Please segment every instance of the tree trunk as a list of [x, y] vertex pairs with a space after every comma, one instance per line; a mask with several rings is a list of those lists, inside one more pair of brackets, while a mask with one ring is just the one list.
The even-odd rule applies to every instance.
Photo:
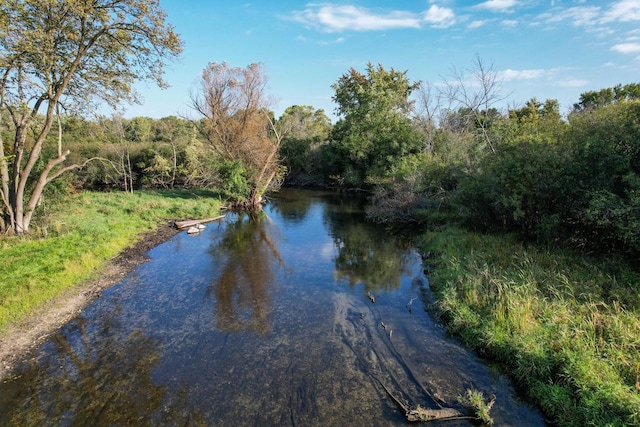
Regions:
[[130, 153], [128, 147], [127, 149], [127, 154], [126, 152], [127, 158], [127, 162], [129, 181], [129, 191], [132, 195], [134, 191], [133, 186], [132, 167], [131, 168]]
[[14, 150], [14, 162], [11, 177], [9, 177], [8, 166], [3, 155], [1, 171], [3, 193], [8, 194], [8, 203], [5, 202], [7, 215], [10, 219], [10, 226], [9, 231], [15, 234], [24, 234], [29, 232], [30, 222], [37, 205], [41, 198], [45, 186], [64, 172], [78, 168], [78, 165], [73, 165], [54, 171], [56, 167], [65, 161], [69, 152], [62, 153], [57, 157], [49, 160], [46, 166], [39, 175], [31, 192], [27, 194], [27, 186], [32, 170], [40, 158], [44, 141], [52, 127], [54, 116], [54, 106], [57, 101], [51, 100], [48, 106], [44, 123], [36, 137], [25, 163], [23, 158], [25, 146], [27, 131], [33, 120], [34, 113], [20, 117], [14, 116], [15, 135]]
[[7, 228], [13, 229], [15, 221], [12, 208], [9, 200], [10, 196], [9, 185], [9, 170], [7, 161], [5, 155], [3, 141], [0, 133], [0, 172], [2, 204], [3, 204], [0, 217], [2, 222], [1, 221], [0, 225], [4, 231]]

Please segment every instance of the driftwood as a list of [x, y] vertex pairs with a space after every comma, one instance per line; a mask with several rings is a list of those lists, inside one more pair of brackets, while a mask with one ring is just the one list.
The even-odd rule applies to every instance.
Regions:
[[459, 411], [452, 408], [429, 409], [419, 407], [409, 410], [404, 414], [408, 422], [426, 422], [438, 420], [469, 419], [473, 419], [474, 417], [467, 416]]
[[226, 215], [222, 215], [217, 217], [202, 219], [189, 220], [181, 221], [175, 221], [174, 223], [176, 227], [176, 228], [181, 229], [189, 228], [194, 226], [200, 224], [206, 223], [223, 219]]
[[404, 411], [406, 420], [409, 422], [427, 422], [439, 420], [470, 419], [475, 419], [475, 417], [470, 416], [452, 408], [429, 409], [418, 406], [413, 409], [392, 394], [390, 390], [379, 380], [375, 378], [398, 407]]

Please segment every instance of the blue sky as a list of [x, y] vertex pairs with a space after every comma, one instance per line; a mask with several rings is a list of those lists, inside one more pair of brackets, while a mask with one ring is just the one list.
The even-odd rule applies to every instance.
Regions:
[[160, 0], [169, 20], [186, 44], [179, 63], [170, 63], [165, 77], [171, 88], [162, 91], [149, 84], [138, 84], [137, 89], [145, 100], [144, 104], [126, 107], [126, 117], [147, 116], [155, 118], [171, 115], [192, 115], [189, 105], [189, 94], [195, 89], [201, 72], [208, 62], [227, 62], [232, 66], [245, 67], [252, 62], [261, 62], [269, 79], [269, 92], [275, 99], [273, 109], [278, 117], [289, 105], [309, 105], [322, 109], [335, 120], [331, 85], [352, 67], [364, 73], [367, 62], [406, 72], [411, 80], [428, 82], [434, 86], [451, 79], [452, 69], [463, 71], [472, 67], [477, 56], [487, 65], [492, 65], [502, 82], [503, 108], [522, 105], [535, 96], [538, 100], [557, 99], [564, 114], [583, 92], [640, 81], [640, 0], [600, 1], [572, 0], [495, 0], [481, 1], [441, 0], [301, 2], [288, 0], [244, 2], [213, 0]]

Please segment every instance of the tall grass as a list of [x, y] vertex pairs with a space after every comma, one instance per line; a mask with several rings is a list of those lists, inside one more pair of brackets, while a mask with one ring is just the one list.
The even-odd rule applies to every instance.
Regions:
[[553, 422], [563, 426], [619, 426], [640, 425], [640, 272], [619, 260], [594, 260], [577, 254], [524, 246], [507, 236], [480, 235], [451, 228], [440, 232], [428, 232], [421, 247], [436, 266], [431, 278], [431, 285], [437, 297], [438, 310], [449, 329], [481, 353], [503, 362], [507, 370]]
[[106, 193], [84, 192], [70, 196], [49, 208], [47, 214], [38, 219], [33, 235], [25, 237], [7, 237], [0, 239], [0, 252], [2, 259], [0, 266], [0, 333], [13, 323], [19, 322], [34, 310], [41, 307], [73, 286], [98, 274], [108, 261], [124, 249], [138, 241], [143, 233], [154, 230], [159, 223], [172, 219], [207, 217], [217, 215], [222, 202], [216, 193], [204, 190], [195, 191], [172, 190], [168, 191], [141, 191], [131, 194], [116, 192]]

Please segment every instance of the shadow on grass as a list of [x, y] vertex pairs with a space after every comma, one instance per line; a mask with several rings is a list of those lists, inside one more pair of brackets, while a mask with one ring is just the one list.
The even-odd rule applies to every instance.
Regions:
[[160, 189], [156, 190], [147, 190], [151, 193], [155, 193], [163, 197], [170, 199], [182, 199], [189, 200], [205, 198], [215, 198], [221, 200], [225, 200], [226, 198], [222, 193], [216, 190], [210, 189]]

